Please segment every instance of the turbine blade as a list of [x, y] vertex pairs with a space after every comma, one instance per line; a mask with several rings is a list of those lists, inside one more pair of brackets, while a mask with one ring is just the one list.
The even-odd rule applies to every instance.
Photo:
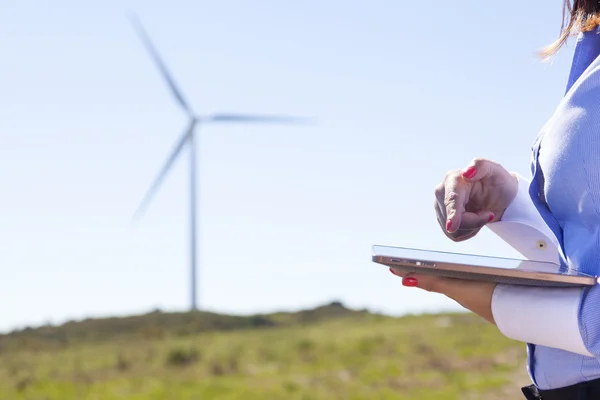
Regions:
[[196, 123], [193, 120], [186, 129], [173, 149], [162, 168], [145, 195], [134, 215], [134, 220], [138, 218], [145, 210], [160, 186], [179, 155], [192, 134]]
[[151, 40], [138, 18], [132, 12], [128, 12], [127, 15], [133, 27], [136, 31], [146, 49], [159, 70], [160, 73], [167, 83], [173, 95], [179, 104], [187, 113], [191, 117], [193, 117], [193, 113], [187, 101], [186, 101], [167, 68], [165, 64], [158, 53]]
[[274, 115], [261, 115], [239, 114], [214, 114], [207, 119], [208, 122], [227, 123], [264, 123], [287, 124], [303, 124], [312, 121], [306, 118]]

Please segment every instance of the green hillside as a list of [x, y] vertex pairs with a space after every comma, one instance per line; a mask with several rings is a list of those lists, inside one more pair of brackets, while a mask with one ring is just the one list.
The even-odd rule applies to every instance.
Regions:
[[524, 346], [503, 337], [491, 326], [468, 314], [427, 315], [395, 318], [347, 309], [337, 302], [311, 310], [244, 317], [202, 313], [154, 313], [126, 318], [93, 319], [14, 332], [0, 336], [0, 399], [62, 400], [165, 399], [381, 399], [520, 399], [519, 387], [527, 382]]

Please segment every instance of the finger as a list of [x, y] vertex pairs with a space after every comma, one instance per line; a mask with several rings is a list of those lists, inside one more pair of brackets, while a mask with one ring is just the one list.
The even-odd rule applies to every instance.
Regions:
[[392, 267], [390, 267], [389, 270], [392, 274], [398, 277], [403, 277], [405, 275], [401, 270], [397, 270]]
[[[435, 191], [435, 204], [439, 207], [443, 207], [444, 203], [445, 193], [445, 184], [447, 177], [446, 177], [443, 182], [436, 186]], [[446, 218], [445, 210], [444, 209], [443, 216], [444, 221]]]
[[467, 201], [467, 189], [464, 181], [459, 177], [451, 178], [446, 186], [445, 191], [444, 202], [446, 213], [446, 224], [445, 229], [450, 233], [454, 232], [461, 226], [462, 215], [465, 211], [465, 205]]
[[491, 175], [495, 167], [495, 163], [489, 160], [484, 159], [480, 158], [475, 158], [469, 165], [462, 173], [462, 177], [466, 179], [471, 182], [475, 182]]
[[416, 287], [429, 292], [443, 294], [454, 300], [467, 290], [477, 285], [481, 285], [481, 282], [472, 281], [461, 279], [441, 277], [439, 276], [414, 273], [409, 273], [402, 280], [403, 285], [409, 287]]
[[446, 221], [447, 217], [446, 208], [444, 203], [445, 199], [445, 182], [442, 182], [436, 187], [435, 192], [435, 199], [434, 208], [436, 212], [436, 217], [441, 228], [447, 234], [446, 227]]
[[432, 275], [416, 274], [411, 273], [406, 275], [402, 280], [403, 286], [410, 287], [416, 287], [431, 292], [444, 294], [448, 291], [456, 290], [453, 285], [460, 284], [460, 280], [451, 279]]
[[458, 228], [468, 230], [480, 229], [490, 222], [494, 220], [495, 216], [493, 212], [485, 210], [474, 212], [466, 212], [462, 214], [461, 224]]
[[[436, 218], [445, 236], [454, 241], [457, 242], [463, 241], [469, 239], [477, 234], [479, 229], [464, 229], [460, 227], [455, 231], [451, 233], [446, 230], [446, 221], [445, 208], [440, 207], [440, 206], [437, 202], [434, 207], [436, 211]], [[464, 219], [464, 213], [463, 216]]]
[[446, 216], [445, 207], [441, 206], [439, 202], [437, 200], [434, 205], [434, 207], [436, 214], [436, 218], [440, 226], [445, 233], [446, 231], [445, 225], [446, 223]]

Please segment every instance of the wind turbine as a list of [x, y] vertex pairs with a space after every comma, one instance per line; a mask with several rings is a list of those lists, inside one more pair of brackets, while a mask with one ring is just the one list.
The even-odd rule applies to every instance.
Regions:
[[185, 112], [188, 117], [188, 123], [183, 133], [173, 148], [140, 204], [134, 215], [134, 219], [138, 219], [145, 210], [184, 148], [188, 146], [190, 150], [189, 154], [190, 182], [189, 202], [190, 208], [190, 290], [191, 310], [197, 310], [197, 268], [198, 264], [197, 233], [196, 229], [197, 223], [197, 216], [196, 212], [197, 200], [196, 159], [196, 137], [199, 125], [214, 123], [265, 123], [298, 124], [306, 121], [307, 119], [284, 116], [217, 113], [201, 117], [195, 114], [187, 101], [182, 94], [138, 18], [133, 13], [128, 13], [129, 20], [169, 88], [177, 103]]

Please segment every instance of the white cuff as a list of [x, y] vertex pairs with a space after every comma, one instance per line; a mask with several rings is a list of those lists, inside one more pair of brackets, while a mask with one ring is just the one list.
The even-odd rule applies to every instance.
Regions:
[[520, 341], [559, 349], [587, 356], [594, 356], [586, 349], [580, 332], [578, 318], [582, 288], [546, 288], [503, 285], [497, 285], [492, 298], [492, 312], [498, 329], [509, 338]]
[[[502, 285], [497, 285], [492, 296], [492, 313], [498, 329], [506, 336], [515, 340], [564, 350], [588, 356], [593, 356], [586, 348], [580, 333], [578, 317], [582, 288], [544, 288]], [[517, 196], [506, 210], [501, 220], [487, 225], [489, 229], [529, 260], [543, 261], [559, 264], [558, 241], [537, 210], [529, 194], [529, 182], [517, 174], [519, 185]]]
[[525, 257], [530, 260], [551, 262], [559, 265], [558, 241], [553, 233], [546, 224], [533, 203], [529, 194], [529, 182], [524, 178], [517, 174], [519, 185], [518, 192], [515, 198], [505, 211], [501, 221], [496, 222], [486, 225], [489, 229], [497, 235]]

